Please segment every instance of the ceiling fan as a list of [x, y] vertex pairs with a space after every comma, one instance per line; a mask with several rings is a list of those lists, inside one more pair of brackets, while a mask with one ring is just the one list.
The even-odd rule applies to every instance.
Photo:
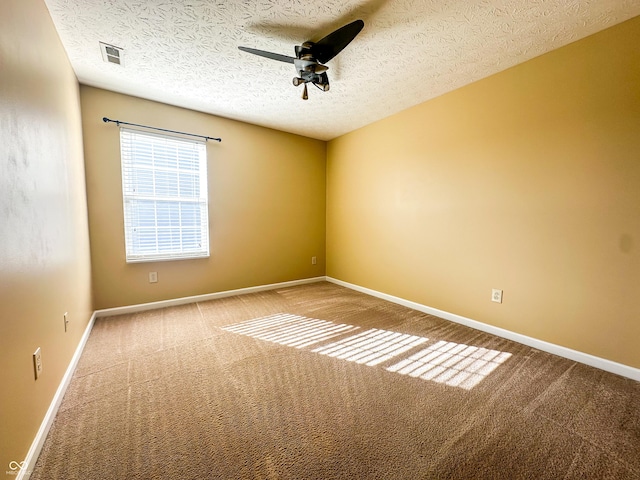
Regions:
[[251, 48], [238, 46], [241, 51], [288, 63], [294, 63], [298, 76], [293, 78], [294, 87], [304, 83], [302, 99], [308, 100], [307, 83], [311, 83], [323, 91], [328, 91], [330, 87], [327, 72], [328, 68], [325, 64], [339, 53], [357, 36], [364, 26], [364, 21], [356, 20], [329, 34], [317, 42], [307, 41], [300, 45], [295, 47], [295, 57], [288, 56]]

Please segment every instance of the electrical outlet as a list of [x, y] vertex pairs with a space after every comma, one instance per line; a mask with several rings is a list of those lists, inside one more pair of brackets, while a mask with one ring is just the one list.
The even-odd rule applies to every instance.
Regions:
[[64, 329], [65, 333], [67, 332], [68, 328], [68, 322], [69, 324], [68, 316], [68, 312], [65, 312], [63, 316], [64, 325]]
[[37, 380], [41, 374], [42, 372], [42, 366], [41, 349], [39, 346], [36, 351], [35, 351], [33, 355], [34, 371], [35, 379]]
[[312, 265], [316, 265], [317, 263], [317, 257], [312, 255], [311, 260]]
[[492, 296], [491, 300], [494, 302], [498, 303], [502, 303], [502, 301], [503, 291], [499, 289], [492, 289]]
[[158, 281], [158, 279], [157, 272], [149, 272], [148, 279], [149, 277], [149, 283], [157, 283]]

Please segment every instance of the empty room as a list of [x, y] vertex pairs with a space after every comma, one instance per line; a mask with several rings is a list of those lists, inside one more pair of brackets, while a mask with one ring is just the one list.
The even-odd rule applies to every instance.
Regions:
[[539, 479], [640, 479], [640, 3], [636, 0], [563, 1], [263, 0], [2, 0], [0, 10], [0, 477], [23, 479]]

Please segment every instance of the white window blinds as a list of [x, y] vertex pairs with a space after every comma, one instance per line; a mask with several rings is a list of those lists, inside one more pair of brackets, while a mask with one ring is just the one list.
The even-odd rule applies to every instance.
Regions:
[[126, 254], [126, 262], [139, 262], [204, 257], [209, 256], [206, 146], [204, 142], [183, 139], [122, 128], [120, 132]]

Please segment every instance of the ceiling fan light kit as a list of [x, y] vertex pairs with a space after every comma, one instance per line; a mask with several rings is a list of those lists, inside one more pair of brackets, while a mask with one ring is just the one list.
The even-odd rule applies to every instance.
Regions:
[[360, 32], [364, 26], [364, 21], [356, 20], [329, 34], [317, 42], [307, 41], [300, 45], [295, 46], [295, 57], [288, 56], [242, 46], [237, 47], [242, 51], [279, 61], [294, 64], [298, 75], [293, 78], [293, 86], [304, 85], [302, 99], [307, 101], [308, 97], [307, 84], [310, 83], [325, 92], [331, 89], [327, 73], [328, 68], [325, 64], [341, 52]]

